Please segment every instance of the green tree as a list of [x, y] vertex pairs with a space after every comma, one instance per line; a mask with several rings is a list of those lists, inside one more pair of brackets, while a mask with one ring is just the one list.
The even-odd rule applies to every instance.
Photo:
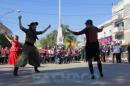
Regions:
[[69, 26], [67, 25], [62, 25], [64, 24], [61, 25], [63, 32], [64, 38], [64, 42], [73, 41], [73, 42], [77, 42], [76, 37], [76, 36], [68, 32], [66, 29], [69, 29]]
[[44, 47], [48, 46], [53, 47], [55, 45], [56, 41], [57, 31], [55, 30], [53, 31], [47, 35], [47, 36], [43, 38], [39, 41], [37, 42], [36, 46], [41, 48]]
[[[55, 30], [50, 33], [45, 37], [40, 40], [36, 43], [36, 46], [40, 48], [48, 46], [52, 47], [56, 45], [57, 34], [57, 30]], [[76, 38], [73, 34], [69, 33], [68, 33], [66, 29], [70, 27], [67, 25], [62, 25], [64, 24], [61, 25], [64, 38], [64, 42], [71, 41], [72, 41], [76, 42]]]

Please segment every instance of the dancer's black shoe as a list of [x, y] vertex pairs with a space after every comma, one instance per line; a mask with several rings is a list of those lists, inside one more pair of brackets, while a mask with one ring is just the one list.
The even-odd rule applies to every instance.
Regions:
[[14, 76], [18, 76], [18, 67], [15, 67], [13, 73]]
[[39, 73], [40, 71], [39, 72], [38, 67], [34, 67], [35, 73]]
[[18, 76], [18, 75], [15, 71], [13, 74], [14, 76]]
[[95, 79], [95, 76], [93, 75], [91, 75], [91, 79]]
[[105, 76], [101, 73], [100, 76], [102, 78]]

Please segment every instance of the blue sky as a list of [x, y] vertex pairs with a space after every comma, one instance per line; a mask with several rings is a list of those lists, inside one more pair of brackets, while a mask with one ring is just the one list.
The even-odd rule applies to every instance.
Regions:
[[[13, 33], [20, 36], [20, 41], [23, 42], [24, 40], [24, 34], [23, 32], [19, 30], [18, 23], [18, 15], [22, 15], [23, 17], [22, 21], [24, 26], [27, 27], [28, 24], [33, 21], [39, 21], [38, 30], [43, 30], [49, 24], [53, 25], [52, 26], [51, 29], [49, 29], [47, 33], [40, 36], [40, 37], [44, 37], [47, 34], [53, 30], [58, 28], [58, 0], [1, 0], [0, 7], [0, 19], [2, 22], [4, 24], [9, 28], [11, 29]], [[81, 30], [84, 26], [84, 22], [88, 19], [92, 19], [93, 20], [95, 25], [98, 25], [111, 18], [112, 3], [115, 3], [120, 0], [61, 0], [61, 23], [65, 24], [70, 26], [70, 29], [77, 31]], [[17, 10], [21, 10], [20, 14], [19, 12], [18, 14]], [[79, 39], [81, 38], [79, 37], [78, 37]]]

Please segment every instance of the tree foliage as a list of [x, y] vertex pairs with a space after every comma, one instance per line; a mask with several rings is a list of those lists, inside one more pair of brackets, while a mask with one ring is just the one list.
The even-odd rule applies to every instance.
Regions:
[[[55, 30], [50, 33], [45, 37], [44, 37], [39, 41], [38, 41], [36, 45], [37, 45], [37, 47], [41, 48], [49, 46], [52, 47], [56, 45], [57, 34], [57, 30]], [[76, 42], [76, 38], [73, 34], [69, 33], [68, 33], [66, 29], [70, 27], [67, 25], [62, 25], [64, 24], [61, 25], [64, 38], [64, 42], [71, 41], [72, 41]]]
[[69, 29], [69, 26], [67, 25], [62, 25], [64, 24], [61, 25], [63, 32], [64, 38], [64, 42], [71, 41], [72, 41], [76, 42], [76, 38], [73, 34], [69, 33], [66, 29]]

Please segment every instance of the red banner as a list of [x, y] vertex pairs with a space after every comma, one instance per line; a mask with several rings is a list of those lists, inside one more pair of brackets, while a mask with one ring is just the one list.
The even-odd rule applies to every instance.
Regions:
[[101, 39], [99, 39], [99, 43], [103, 45], [110, 44], [112, 41], [112, 36], [109, 36]]

